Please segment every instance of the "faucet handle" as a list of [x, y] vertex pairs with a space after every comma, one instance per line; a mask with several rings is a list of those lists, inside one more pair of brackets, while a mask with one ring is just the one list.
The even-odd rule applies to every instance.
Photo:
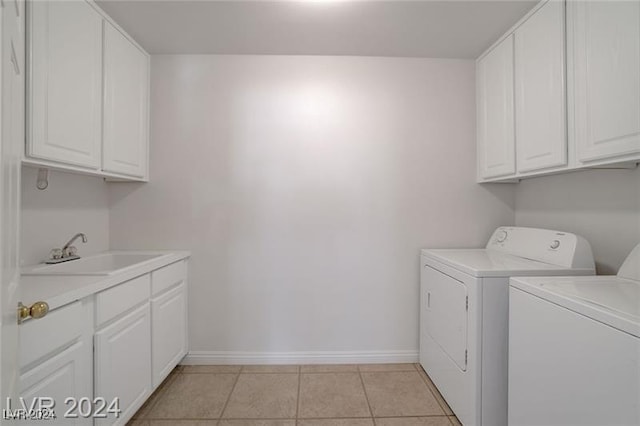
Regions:
[[67, 257], [76, 256], [77, 254], [77, 248], [74, 246], [70, 246], [63, 250], [62, 257]]
[[51, 250], [49, 255], [50, 259], [60, 259], [62, 258], [64, 254], [62, 249], [58, 248], [55, 248]]

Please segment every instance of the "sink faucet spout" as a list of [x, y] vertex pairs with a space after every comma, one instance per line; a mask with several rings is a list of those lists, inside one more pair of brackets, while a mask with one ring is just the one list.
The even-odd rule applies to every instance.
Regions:
[[87, 242], [87, 238], [85, 234], [83, 233], [78, 233], [72, 237], [62, 248], [63, 252], [71, 246], [76, 239], [81, 238], [83, 243], [85, 243]]

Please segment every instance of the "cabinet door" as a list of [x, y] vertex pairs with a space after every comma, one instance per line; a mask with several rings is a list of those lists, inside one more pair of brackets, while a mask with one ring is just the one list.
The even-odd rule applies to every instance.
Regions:
[[516, 139], [517, 165], [518, 172], [525, 172], [565, 165], [567, 161], [565, 71], [565, 47], [564, 2], [550, 0], [515, 31]]
[[96, 419], [96, 424], [125, 424], [144, 402], [151, 392], [151, 338], [149, 304], [147, 303], [114, 323], [95, 333], [95, 362], [94, 367], [96, 396], [104, 397], [108, 401], [119, 398], [121, 413], [118, 419], [111, 417], [107, 419]]
[[148, 102], [149, 70], [148, 56], [129, 41], [126, 37], [110, 24], [105, 22], [104, 59], [105, 98], [104, 119], [104, 147], [103, 170], [139, 177], [145, 177], [147, 166]]
[[480, 178], [489, 178], [515, 174], [514, 98], [513, 36], [509, 36], [484, 57], [478, 60], [477, 69], [478, 115], [477, 119], [478, 131], [478, 165]]
[[28, 133], [27, 156], [99, 170], [101, 164], [102, 64], [102, 18], [86, 1], [33, 1], [28, 3], [29, 52], [28, 113]]
[[[74, 407], [69, 403], [65, 403], [66, 398], [74, 398], [76, 402], [84, 398], [92, 399], [91, 357], [92, 353], [91, 341], [78, 340], [58, 354], [46, 360], [22, 374], [20, 378], [21, 386], [21, 395], [27, 406], [31, 405], [34, 398], [42, 398], [39, 403], [35, 403], [36, 408], [48, 405], [46, 400], [50, 398], [55, 402], [54, 410], [56, 417], [54, 421], [39, 421], [33, 420], [33, 423], [40, 424], [44, 423], [54, 425], [89, 425], [93, 423], [91, 417], [80, 416], [77, 408], [69, 412], [73, 417], [65, 416], [65, 412]], [[18, 404], [14, 403], [12, 408], [18, 408]]]
[[21, 206], [21, 161], [24, 154], [25, 66], [24, 1], [13, 0], [1, 3], [0, 16], [0, 171], [1, 175], [0, 182], [0, 311], [2, 316], [0, 320], [0, 401], [16, 397], [19, 391], [18, 378], [15, 372], [18, 368], [19, 356], [18, 348], [20, 340], [18, 324], [12, 316], [21, 297], [22, 291], [20, 281], [20, 218], [22, 213]]
[[571, 3], [568, 12], [573, 27], [569, 35], [569, 45], [572, 46], [574, 99], [572, 104], [575, 122], [575, 134], [578, 159], [583, 162], [606, 159], [617, 156], [640, 153], [640, 1], [589, 1]]
[[152, 300], [152, 349], [153, 383], [154, 387], [159, 385], [186, 354], [186, 332], [187, 322], [186, 299], [186, 283], [181, 284]]

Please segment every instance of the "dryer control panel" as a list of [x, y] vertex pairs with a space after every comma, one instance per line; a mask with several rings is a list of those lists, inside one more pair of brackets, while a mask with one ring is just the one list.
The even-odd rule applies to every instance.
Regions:
[[520, 227], [499, 227], [494, 232], [487, 244], [487, 249], [501, 252], [546, 263], [572, 268], [578, 268], [595, 269], [591, 248], [588, 242], [578, 235], [566, 232], [534, 228]]

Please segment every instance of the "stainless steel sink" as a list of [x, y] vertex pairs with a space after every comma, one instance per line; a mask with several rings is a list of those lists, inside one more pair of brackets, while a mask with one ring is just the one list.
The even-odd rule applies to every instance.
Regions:
[[113, 253], [105, 253], [86, 257], [80, 259], [62, 263], [50, 265], [42, 264], [22, 271], [22, 275], [110, 275], [163, 256], [163, 254]]

